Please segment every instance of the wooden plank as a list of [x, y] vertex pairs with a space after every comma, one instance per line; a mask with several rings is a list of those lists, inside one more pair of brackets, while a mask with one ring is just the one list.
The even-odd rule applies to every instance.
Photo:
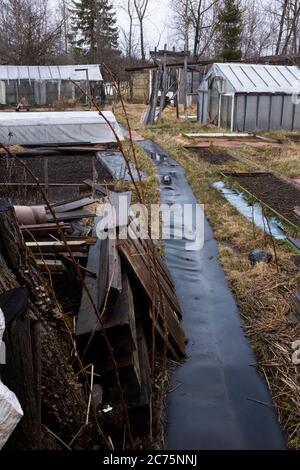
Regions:
[[[112, 191], [108, 191], [107, 202], [111, 204], [114, 207], [116, 215], [116, 227], [128, 226], [129, 211], [131, 203], [132, 193], [131, 191], [121, 192], [120, 193]], [[119, 203], [122, 201], [122, 204]]]
[[111, 308], [122, 289], [122, 279], [121, 262], [117, 247], [117, 241], [108, 237], [102, 241], [101, 261], [100, 284], [98, 303], [102, 311], [103, 304], [106, 299], [107, 309]]
[[52, 207], [56, 214], [57, 213], [62, 213], [75, 210], [95, 203], [96, 202], [94, 198], [90, 197], [85, 197], [87, 198], [78, 199], [74, 201], [68, 203], [53, 205]]
[[186, 133], [182, 134], [184, 137], [201, 139], [202, 138], [207, 139], [214, 138], [212, 139], [225, 138], [244, 139], [244, 138], [255, 137], [253, 134], [247, 133], [221, 133], [223, 132], [217, 133], [207, 133], [203, 132], [205, 133]]
[[50, 271], [57, 272], [61, 272], [66, 271], [66, 268], [64, 264], [59, 260], [55, 260], [47, 259], [49, 260], [43, 259], [45, 260], [39, 259], [36, 260], [37, 264], [41, 270], [47, 272], [48, 268]]
[[[145, 266], [144, 267], [145, 269], [149, 269], [154, 279], [156, 279], [164, 293], [168, 301], [176, 313], [179, 319], [182, 319], [182, 314], [180, 305], [179, 305], [177, 297], [175, 293], [173, 284], [169, 284], [168, 275], [163, 262], [156, 253], [155, 257], [156, 265], [155, 268], [154, 261], [149, 263], [150, 257], [149, 259], [150, 254], [147, 254], [147, 251], [143, 251], [140, 245], [140, 240], [134, 240], [133, 238], [132, 243], [136, 246], [136, 251], [139, 255]], [[149, 245], [149, 250], [151, 249]]]
[[[45, 223], [47, 224], [25, 225], [21, 225], [20, 227], [22, 231], [24, 237], [27, 238], [31, 239], [33, 238], [29, 235], [31, 234], [35, 237], [37, 236], [42, 237], [46, 237], [50, 235], [50, 234], [54, 235], [58, 235], [58, 229], [56, 223]], [[62, 222], [59, 222], [59, 225], [62, 230], [67, 230], [71, 228], [70, 224], [66, 224]]]
[[[95, 273], [97, 277], [86, 275], [85, 278], [85, 283], [90, 292], [92, 298], [95, 305], [98, 307], [100, 271], [100, 256], [102, 249], [102, 240], [97, 239], [96, 243], [89, 248], [87, 267], [88, 270]], [[91, 302], [85, 289], [83, 289], [76, 328], [76, 334], [77, 336], [89, 334], [93, 331], [98, 322], [98, 319], [93, 309]], [[93, 230], [93, 235], [95, 235], [97, 222], [101, 219], [96, 218]], [[96, 328], [100, 330], [100, 325]]]
[[85, 152], [89, 153], [99, 151], [104, 151], [108, 148], [107, 147], [103, 145], [103, 146], [96, 145], [94, 146], [82, 146], [54, 147], [56, 151], [66, 152], [85, 153]]
[[[34, 253], [42, 251], [42, 252], [46, 252], [50, 253], [54, 252], [58, 253], [59, 252], [66, 252], [66, 247], [63, 241], [39, 241], [41, 242], [36, 241], [30, 242], [32, 241], [27, 241], [26, 246]], [[75, 241], [68, 241], [68, 247], [72, 250], [79, 251], [87, 249], [87, 244], [85, 240]]]
[[[106, 314], [103, 319], [103, 324], [108, 338], [113, 348], [114, 352], [117, 356], [126, 355], [137, 349], [136, 332], [134, 307], [133, 296], [128, 277], [124, 270], [122, 277], [122, 289], [112, 309], [107, 309]], [[89, 349], [88, 356], [93, 362], [97, 357], [97, 364], [104, 365], [109, 352], [102, 337], [99, 333], [101, 329], [100, 324], [96, 315], [91, 306], [86, 307], [81, 301], [76, 331], [76, 336], [83, 336], [80, 340], [81, 349], [83, 349], [89, 340], [91, 334], [94, 330], [96, 333]], [[97, 353], [101, 348], [101, 356]]]
[[138, 347], [141, 381], [141, 391], [136, 395], [130, 396], [127, 400], [129, 417], [132, 424], [133, 433], [140, 436], [148, 435], [150, 430], [151, 408], [150, 402], [151, 394], [151, 373], [148, 349], [143, 329], [140, 323], [137, 326], [137, 333]]
[[[151, 275], [151, 270], [146, 268], [141, 256], [137, 256], [136, 248], [130, 239], [119, 241], [118, 245], [120, 253], [130, 269], [139, 284], [143, 289], [150, 303], [154, 302], [159, 312], [158, 321], [159, 319], [160, 331], [157, 327], [158, 332], [164, 341], [164, 328], [163, 309], [159, 307], [160, 300], [158, 290]], [[169, 346], [169, 352], [173, 354], [176, 349], [176, 354], [175, 358], [178, 359], [185, 357], [185, 337], [177, 316], [176, 313], [169, 304], [165, 296], [164, 297], [164, 310], [169, 336], [169, 345], [172, 344], [172, 351]]]
[[[125, 396], [126, 397], [137, 395], [141, 390], [141, 377], [138, 352], [134, 351], [133, 353], [117, 358], [116, 358], [121, 386]], [[105, 367], [99, 367], [96, 362], [95, 367], [95, 373], [101, 376], [100, 382], [103, 387], [104, 396], [103, 394], [104, 401], [119, 399], [119, 391], [117, 386], [115, 370], [110, 359], [108, 359]]]
[[86, 179], [85, 181], [84, 179], [84, 184], [95, 190], [97, 192], [101, 194], [106, 196], [108, 193], [108, 189], [103, 185], [96, 183], [95, 183], [90, 179]]
[[127, 354], [137, 349], [136, 329], [134, 305], [133, 296], [128, 277], [124, 269], [123, 271], [122, 276], [122, 289], [117, 298], [112, 308], [108, 311], [106, 313], [103, 320], [105, 330], [113, 348], [115, 355]]
[[[83, 218], [96, 217], [96, 214], [90, 211], [86, 210], [77, 210], [79, 211], [73, 210], [75, 211], [60, 213], [56, 213], [56, 218], [58, 221], [69, 220], [79, 219]], [[51, 214], [47, 214], [46, 217], [47, 221], [49, 221], [49, 222], [54, 220]]]
[[[63, 187], [71, 188], [86, 189], [87, 184], [81, 183], [49, 183], [47, 187], [52, 188], [58, 187], [65, 188]], [[5, 183], [1, 182], [0, 184], [0, 188], [5, 187], [20, 188], [29, 187], [33, 187], [38, 188], [36, 183], [27, 183], [29, 182], [23, 183], [18, 183], [7, 182]], [[39, 185], [43, 187], [47, 186], [46, 185], [45, 183], [40, 182]]]

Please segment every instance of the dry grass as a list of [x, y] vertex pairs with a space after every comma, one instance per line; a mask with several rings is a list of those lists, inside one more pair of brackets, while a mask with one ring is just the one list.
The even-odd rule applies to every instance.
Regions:
[[[215, 237], [219, 243], [219, 256], [234, 294], [242, 316], [245, 322], [245, 329], [256, 352], [259, 369], [265, 377], [271, 391], [276, 408], [290, 447], [300, 450], [300, 368], [293, 365], [291, 358], [293, 351], [290, 343], [300, 338], [300, 323], [291, 323], [290, 315], [293, 310], [293, 296], [299, 288], [300, 274], [292, 259], [293, 255], [289, 247], [282, 242], [275, 242], [278, 260], [279, 272], [274, 261], [267, 265], [261, 263], [253, 267], [248, 260], [248, 254], [253, 248], [262, 247], [273, 253], [273, 245], [270, 238], [239, 214], [210, 184], [218, 178], [218, 172], [225, 169], [229, 171], [246, 171], [251, 169], [245, 162], [228, 162], [223, 166], [212, 165], [186, 152], [174, 137], [188, 131], [204, 130], [197, 124], [171, 122], [170, 113], [164, 115], [164, 121], [159, 126], [143, 127], [138, 120], [143, 108], [134, 106], [128, 108], [136, 130], [140, 131], [147, 138], [154, 140], [164, 148], [184, 167], [187, 178], [199, 202], [204, 203], [206, 215], [214, 230]], [[284, 151], [273, 149], [254, 150], [253, 148], [244, 148], [241, 152], [246, 158], [265, 168], [290, 176], [300, 175], [300, 145], [289, 143]]]

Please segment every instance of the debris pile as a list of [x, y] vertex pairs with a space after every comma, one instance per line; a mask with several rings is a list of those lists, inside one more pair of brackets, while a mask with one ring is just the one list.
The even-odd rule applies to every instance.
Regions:
[[[43, 333], [30, 339], [34, 351], [41, 341], [41, 367], [35, 370], [37, 379], [28, 389], [38, 398], [41, 393], [42, 423], [37, 409], [33, 414], [28, 404], [28, 393], [10, 386], [20, 400], [25, 415], [17, 429], [35, 414], [33, 429], [39, 429], [33, 437], [30, 432], [25, 445], [23, 441], [24, 430], [17, 439], [13, 437], [8, 441], [13, 448], [38, 448], [61, 447], [61, 438], [67, 447], [90, 448], [102, 439], [95, 437], [95, 428], [88, 432], [84, 430], [76, 436], [80, 426], [93, 424], [95, 418], [106, 427], [108, 419], [116, 420], [116, 415], [126, 410], [124, 418], [120, 418], [122, 434], [128, 425], [126, 437], [145, 438], [149, 435], [153, 417], [153, 390], [157, 353], [166, 351], [172, 359], [179, 361], [185, 357], [185, 337], [180, 324], [181, 312], [170, 276], [154, 242], [141, 236], [136, 222], [130, 215], [131, 192], [117, 193], [89, 180], [84, 183], [90, 187], [90, 195], [81, 198], [62, 201], [43, 206], [13, 206], [4, 201], [3, 208], [10, 222], [6, 236], [13, 247], [16, 239], [19, 252], [12, 265], [7, 261], [19, 284], [11, 281], [10, 288], [26, 288], [27, 295], [21, 317], [29, 315], [30, 309], [34, 310], [34, 323], [42, 326]], [[111, 229], [97, 230], [102, 219], [101, 202], [111, 204], [117, 215], [116, 237], [111, 236]], [[69, 385], [63, 390], [56, 382], [62, 372]], [[69, 388], [72, 396], [74, 386], [77, 394], [75, 401], [61, 396]], [[127, 201], [127, 215], [121, 214], [120, 196]], [[1, 238], [1, 253], [6, 256], [7, 239]], [[62, 414], [62, 406], [67, 399], [69, 403], [65, 418]], [[3, 284], [0, 293], [6, 294], [7, 290]], [[17, 269], [19, 255], [23, 261]], [[36, 385], [42, 380], [41, 392]], [[16, 299], [16, 292], [12, 291], [12, 299]], [[118, 432], [111, 438], [119, 439]], [[121, 236], [126, 229], [128, 237]], [[72, 418], [73, 408], [77, 410]], [[56, 355], [62, 355], [59, 361]]]

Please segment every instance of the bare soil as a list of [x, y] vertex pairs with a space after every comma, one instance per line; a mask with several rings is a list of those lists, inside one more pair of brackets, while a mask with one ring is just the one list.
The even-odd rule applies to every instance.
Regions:
[[204, 160], [209, 163], [212, 164], [216, 165], [225, 163], [229, 161], [233, 161], [235, 160], [232, 156], [225, 152], [218, 152], [205, 149], [197, 147], [185, 147], [189, 150], [195, 154], [201, 159]]
[[300, 188], [299, 190], [291, 184], [290, 184], [270, 173], [250, 173], [246, 174], [234, 175], [234, 178], [239, 182], [241, 186], [282, 215], [291, 222], [298, 226], [299, 226], [299, 220], [295, 214], [294, 211], [295, 206], [300, 206]]
[[[93, 159], [98, 176], [98, 180], [112, 180], [109, 174], [96, 159], [93, 154], [77, 154], [67, 155], [59, 153], [54, 154], [49, 156], [22, 157], [22, 159], [31, 169], [40, 182], [45, 182], [45, 162], [48, 158], [48, 183], [81, 183], [86, 179], [92, 179], [93, 175]], [[35, 182], [26, 172], [23, 167], [13, 160], [9, 158], [0, 158], [0, 182], [29, 183]]]
[[[57, 152], [50, 155], [45, 155], [26, 157], [21, 157], [22, 161], [26, 163], [41, 183], [45, 183], [45, 162], [48, 158], [48, 183], [70, 184], [80, 184], [86, 179], [93, 179], [93, 159], [97, 175], [97, 181], [102, 183], [111, 181], [111, 176], [105, 168], [96, 159], [93, 153], [84, 155], [79, 153], [67, 154]], [[34, 183], [33, 179], [28, 173], [22, 165], [8, 157], [4, 156], [0, 158], [0, 183], [19, 183], [25, 185], [18, 188], [5, 187], [0, 185], [0, 197], [9, 197], [14, 204], [39, 204], [44, 202], [39, 192], [36, 187], [27, 187], [25, 183]], [[77, 187], [58, 187], [49, 189], [48, 195], [51, 202], [55, 202], [72, 198], [80, 197], [84, 195]], [[91, 192], [87, 187], [87, 193]]]

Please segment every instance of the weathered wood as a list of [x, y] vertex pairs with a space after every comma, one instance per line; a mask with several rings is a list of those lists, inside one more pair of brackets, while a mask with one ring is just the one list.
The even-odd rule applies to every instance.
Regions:
[[100, 193], [101, 195], [105, 195], [105, 197], [108, 193], [108, 189], [105, 186], [98, 183], [94, 183], [92, 180], [88, 179], [86, 179], [85, 181], [84, 179], [84, 184], [93, 189], [97, 192], [95, 193]]
[[[75, 210], [73, 211], [60, 213], [56, 213], [56, 219], [59, 221], [68, 220], [72, 220], [84, 218], [96, 217], [96, 214], [88, 210]], [[48, 222], [52, 222], [54, 219], [50, 213], [46, 214], [46, 218]]]
[[[110, 203], [114, 208], [116, 216], [116, 227], [123, 227], [128, 225], [129, 210], [131, 204], [132, 192], [130, 191], [122, 192], [118, 193], [113, 191], [108, 191], [108, 196], [107, 194], [106, 202]], [[122, 204], [119, 203], [122, 201]]]
[[[85, 277], [85, 282], [95, 305], [98, 307], [99, 301], [98, 303], [100, 284], [100, 256], [102, 249], [102, 240], [97, 239], [96, 243], [89, 248], [87, 267], [87, 269], [95, 274], [95, 276], [89, 276], [88, 273]], [[94, 331], [95, 327], [99, 330], [100, 326], [89, 297], [85, 289], [83, 289], [77, 324], [76, 327], [76, 335], [79, 336], [89, 334]], [[94, 236], [96, 232], [96, 225], [100, 219], [96, 217], [93, 232]]]
[[[134, 351], [133, 353], [116, 358], [121, 386], [126, 398], [132, 396], [139, 394], [141, 390], [141, 377], [138, 352]], [[101, 376], [100, 382], [103, 387], [104, 396], [104, 401], [114, 400], [119, 398], [119, 392], [117, 387], [115, 370], [110, 359], [108, 359], [105, 365], [100, 367], [95, 363], [95, 372]]]
[[[117, 247], [117, 240], [108, 237], [102, 241], [101, 259], [100, 286], [98, 303], [102, 312], [106, 304], [106, 311], [111, 309], [122, 289], [122, 279], [121, 262]], [[104, 310], [103, 314], [106, 314]]]
[[91, 197], [87, 197], [78, 200], [78, 199], [74, 201], [65, 203], [63, 204], [56, 204], [52, 206], [53, 210], [57, 213], [62, 213], [75, 210], [92, 204], [95, 203], [95, 199]]
[[[41, 360], [41, 404], [43, 412], [43, 423], [59, 436], [65, 442], [70, 442], [85, 422], [86, 417], [87, 401], [77, 375], [74, 371], [70, 362], [70, 355], [73, 348], [72, 342], [62, 315], [56, 308], [56, 304], [45, 280], [37, 266], [33, 257], [28, 254], [22, 235], [17, 223], [13, 207], [8, 201], [1, 199], [0, 207], [0, 294], [4, 293], [14, 287], [26, 286], [29, 294], [29, 301], [27, 313], [31, 322], [40, 322]], [[93, 430], [87, 426], [74, 442], [86, 448], [90, 448], [97, 440]], [[45, 434], [42, 439], [42, 448], [48, 448], [49, 440]], [[34, 442], [27, 448], [36, 448]], [[32, 348], [39, 348], [32, 343]]]
[[167, 297], [162, 292], [163, 298], [163, 309], [160, 303], [160, 298], [158, 289], [152, 274], [154, 267], [150, 265], [153, 263], [149, 257], [145, 260], [145, 256], [141, 256], [135, 245], [135, 241], [130, 239], [119, 241], [118, 246], [121, 254], [137, 281], [143, 289], [149, 301], [150, 305], [153, 303], [159, 313], [158, 318], [157, 330], [162, 339], [165, 339], [164, 317], [165, 319], [168, 331], [168, 344], [169, 352], [174, 355], [175, 350], [176, 351], [175, 358], [178, 359], [185, 357], [185, 337], [176, 312], [169, 303]]
[[[21, 225], [20, 227], [22, 231], [24, 238], [27, 238], [32, 239], [31, 234], [35, 237], [37, 236], [41, 237], [45, 237], [51, 235], [49, 234], [56, 235], [58, 234], [58, 229], [56, 223], [45, 223], [47, 224], [25, 225]], [[61, 229], [65, 231], [66, 230], [70, 229], [70, 224], [66, 224], [62, 222], [58, 222]]]
[[41, 449], [41, 443], [40, 375], [40, 342], [38, 326], [38, 322], [31, 321], [27, 313], [28, 300], [28, 292], [26, 288], [21, 287], [10, 290], [0, 296], [0, 307], [4, 313], [6, 326], [4, 336], [4, 340], [6, 348], [6, 363], [2, 370], [2, 379], [6, 386], [14, 392], [18, 399], [24, 412], [24, 416], [7, 443], [6, 448], [15, 449]]
[[[42, 251], [43, 252], [54, 253], [65, 252], [66, 248], [65, 243], [61, 241], [36, 241], [31, 242], [27, 241], [26, 246], [34, 253]], [[81, 251], [81, 250], [85, 251], [87, 248], [88, 242], [84, 240], [73, 240], [67, 242], [69, 249], [73, 251]]]
[[[109, 308], [103, 318], [103, 326], [116, 356], [126, 355], [137, 349], [136, 332], [133, 296], [128, 277], [125, 271], [123, 272], [122, 279], [122, 290], [119, 294], [114, 305]], [[109, 352], [101, 334], [101, 327], [97, 317], [90, 304], [86, 303], [82, 297], [81, 306], [79, 312], [76, 331], [78, 344], [80, 345], [80, 350], [84, 350], [90, 338], [91, 333], [96, 331], [87, 351], [85, 361], [95, 361], [100, 365], [104, 365]], [[93, 280], [88, 276], [85, 277], [89, 284], [96, 285], [95, 279]], [[97, 287], [93, 287], [93, 291], [96, 299]], [[88, 262], [88, 269], [91, 267]], [[101, 355], [98, 353], [101, 349]]]
[[139, 359], [140, 368], [141, 384], [140, 392], [136, 395], [130, 396], [127, 400], [129, 415], [134, 433], [139, 436], [148, 435], [150, 430], [151, 408], [150, 402], [151, 394], [151, 373], [148, 349], [142, 325], [138, 322], [137, 329], [137, 335]]
[[[141, 258], [145, 265], [145, 269], [150, 269], [153, 277], [158, 281], [168, 300], [170, 304], [176, 313], [176, 314], [180, 320], [182, 317], [181, 307], [180, 306], [177, 297], [175, 293], [175, 288], [169, 272], [161, 256], [156, 252], [153, 244], [150, 239], [135, 239], [131, 237], [131, 242], [135, 245], [136, 251]], [[155, 255], [155, 266], [154, 261], [149, 264], [148, 260], [150, 259], [149, 257], [153, 256], [152, 251]], [[135, 227], [131, 223], [131, 227], [137, 236], [137, 232]]]

